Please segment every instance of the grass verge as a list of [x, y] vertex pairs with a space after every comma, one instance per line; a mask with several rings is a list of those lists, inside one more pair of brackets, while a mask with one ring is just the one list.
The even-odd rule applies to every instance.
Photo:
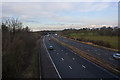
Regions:
[[[82, 36], [82, 33], [71, 33], [65, 36], [69, 36], [70, 38], [74, 38], [75, 40], [75, 38], [82, 41], [86, 41], [91, 42], [96, 44], [96, 41], [98, 45], [100, 45], [113, 48], [116, 49], [118, 49], [118, 36], [104, 36], [97, 34], [98, 35], [87, 33], [89, 34], [83, 34]], [[102, 43], [103, 44], [100, 43], [101, 41]]]
[[91, 42], [80, 41], [79, 39], [75, 39], [73, 38], [67, 37], [60, 35], [61, 37], [69, 39], [73, 41], [80, 42], [86, 44], [91, 45], [102, 48], [109, 50], [115, 51], [116, 52], [120, 52], [118, 49], [109, 48], [107, 47], [98, 45]]

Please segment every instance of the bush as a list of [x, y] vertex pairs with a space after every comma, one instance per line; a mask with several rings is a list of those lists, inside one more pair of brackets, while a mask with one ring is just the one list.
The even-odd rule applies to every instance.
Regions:
[[98, 40], [92, 40], [92, 43], [103, 46], [111, 48], [109, 47], [111, 47], [109, 43], [104, 41]]
[[105, 41], [99, 40], [94, 40], [81, 38], [77, 38], [77, 40], [81, 41], [94, 43], [94, 44], [103, 46], [111, 48], [109, 47], [111, 47], [109, 43]]
[[33, 57], [32, 58], [35, 49], [34, 49], [36, 46], [36, 41], [37, 41], [39, 37], [34, 33], [27, 30], [29, 30], [27, 26], [27, 28], [23, 28], [22, 30], [22, 28], [18, 30], [17, 31], [15, 27], [14, 33], [10, 30], [9, 29], [4, 23], [2, 26], [2, 48], [3, 46], [2, 51], [2, 67], [3, 67], [2, 71], [2, 75], [3, 79], [6, 78], [21, 78], [25, 76], [21, 74], [25, 73], [24, 72], [29, 66], [30, 64], [31, 66], [31, 61]]

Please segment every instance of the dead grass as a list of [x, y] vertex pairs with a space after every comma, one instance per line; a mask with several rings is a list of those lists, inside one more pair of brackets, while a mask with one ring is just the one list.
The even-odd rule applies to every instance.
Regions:
[[86, 44], [91, 45], [102, 48], [109, 50], [110, 50], [118, 52], [120, 51], [117, 49], [110, 48], [98, 45], [90, 42], [86, 42], [77, 40], [74, 40], [74, 39], [63, 36], [60, 35], [61, 37], [66, 38], [73, 41], [80, 42]]

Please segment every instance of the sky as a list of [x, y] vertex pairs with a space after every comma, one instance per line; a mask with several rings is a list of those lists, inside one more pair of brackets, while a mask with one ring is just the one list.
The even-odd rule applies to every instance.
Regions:
[[117, 25], [118, 23], [118, 2], [3, 2], [2, 5], [2, 17], [5, 18], [19, 18], [19, 20], [23, 22], [24, 26], [28, 26], [33, 30], [58, 30], [68, 28], [74, 28], [91, 27], [100, 27], [104, 25], [109, 26], [113, 26], [113, 27]]

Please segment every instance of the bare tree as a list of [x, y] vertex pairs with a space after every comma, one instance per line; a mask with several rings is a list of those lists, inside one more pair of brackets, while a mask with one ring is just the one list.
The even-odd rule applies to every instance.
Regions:
[[13, 32], [14, 35], [16, 30], [21, 30], [23, 25], [22, 24], [18, 18], [14, 19], [16, 18], [8, 18], [10, 19], [5, 19], [3, 23], [7, 26], [8, 26], [10, 31]]

